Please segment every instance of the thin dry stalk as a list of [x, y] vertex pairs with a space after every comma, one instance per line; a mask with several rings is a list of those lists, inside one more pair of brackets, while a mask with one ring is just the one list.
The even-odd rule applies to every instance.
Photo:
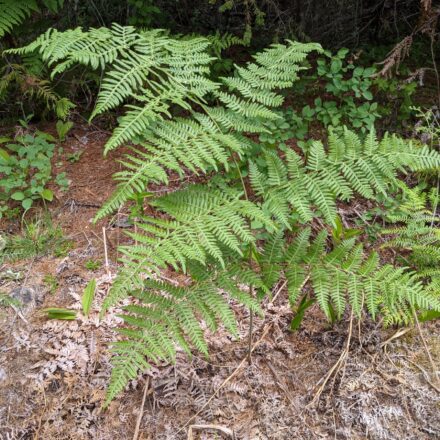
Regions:
[[348, 334], [347, 341], [345, 347], [337, 361], [333, 366], [328, 372], [318, 383], [322, 382], [316, 392], [314, 397], [307, 407], [313, 406], [319, 402], [320, 397], [326, 386], [331, 377], [338, 374], [348, 356], [349, 352], [352, 335], [353, 327], [353, 310], [350, 317]]
[[418, 331], [428, 358], [431, 365], [433, 375], [436, 383], [439, 383], [439, 379], [437, 367], [431, 355], [429, 348], [425, 339], [416, 313], [413, 310], [413, 313]]
[[146, 384], [145, 384], [143, 396], [141, 405], [138, 416], [134, 434], [133, 436], [133, 440], [137, 440], [139, 436], [140, 426], [144, 410], [145, 403], [147, 395], [148, 395], [150, 378], [147, 378]]
[[108, 256], [107, 242], [106, 233], [106, 228], [104, 227], [102, 227], [102, 231], [104, 247], [105, 263], [105, 268], [108, 275], [110, 275], [109, 261]]
[[235, 440], [235, 436], [233, 430], [230, 429], [219, 425], [208, 424], [210, 425], [192, 425], [189, 427], [188, 434], [188, 440], [194, 440], [193, 431], [194, 430], [215, 430], [220, 432], [230, 437]]

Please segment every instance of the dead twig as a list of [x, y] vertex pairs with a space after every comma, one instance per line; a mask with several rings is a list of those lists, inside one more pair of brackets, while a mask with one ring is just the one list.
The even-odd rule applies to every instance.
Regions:
[[318, 403], [321, 395], [324, 390], [326, 385], [333, 375], [335, 375], [339, 372], [348, 356], [351, 341], [353, 326], [353, 320], [354, 316], [352, 311], [350, 316], [349, 327], [348, 333], [347, 340], [345, 347], [337, 361], [328, 372], [318, 383], [322, 382], [316, 392], [314, 397], [307, 407], [310, 407]]
[[109, 275], [110, 275], [109, 261], [108, 258], [107, 241], [106, 234], [106, 228], [104, 227], [102, 227], [103, 242], [104, 246], [105, 264], [105, 268], [108, 276]]
[[270, 302], [272, 304], [274, 304], [276, 299], [283, 290], [284, 288], [287, 284], [287, 280], [285, 280], [282, 284], [277, 290], [275, 294]]
[[413, 314], [415, 319], [416, 325], [425, 350], [432, 368], [432, 372], [434, 376], [435, 381], [438, 385], [439, 379], [437, 367], [431, 355], [430, 351], [423, 334], [417, 315], [413, 309]]
[[[250, 309], [249, 319], [250, 319], [249, 323], [248, 340], [248, 363], [251, 364], [252, 362], [252, 353], [253, 333], [253, 327], [254, 313], [252, 309]], [[251, 284], [249, 287], [250, 293], [249, 291], [251, 298], [253, 295], [253, 288]]]
[[399, 338], [407, 333], [413, 329], [410, 328], [402, 328], [397, 331], [390, 337], [379, 346], [382, 348], [383, 348], [395, 339]]
[[436, 391], [439, 393], [440, 393], [440, 388], [434, 384], [430, 381], [428, 372], [422, 367], [418, 364], [406, 358], [406, 360], [416, 367], [422, 372], [425, 377], [425, 379], [430, 386]]
[[268, 361], [266, 361], [266, 363], [271, 372], [274, 377], [276, 384], [280, 391], [282, 391], [285, 395], [289, 401], [291, 405], [294, 405], [294, 401], [293, 398], [287, 389], [286, 384], [279, 377], [275, 369], [272, 364]]
[[[139, 435], [140, 426], [144, 410], [144, 407], [147, 395], [149, 394], [149, 384], [150, 380], [148, 376], [144, 389], [144, 391], [142, 401], [138, 416], [134, 434], [133, 436], [133, 440], [137, 440]], [[150, 393], [150, 395], [152, 391], [151, 389]]]

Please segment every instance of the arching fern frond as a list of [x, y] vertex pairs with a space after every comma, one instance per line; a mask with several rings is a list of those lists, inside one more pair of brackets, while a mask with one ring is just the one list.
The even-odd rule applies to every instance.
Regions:
[[366, 256], [360, 244], [356, 245], [354, 239], [345, 240], [328, 252], [323, 247], [326, 236], [325, 230], [312, 242], [304, 246], [304, 240], [307, 236], [303, 231], [293, 244], [293, 250], [288, 250], [287, 255], [296, 254], [301, 248], [301, 255], [291, 259], [286, 268], [286, 277], [289, 283], [289, 292], [292, 300], [296, 300], [307, 283], [310, 283], [319, 304], [329, 320], [335, 316], [340, 319], [348, 303], [356, 316], [360, 318], [364, 306], [373, 318], [382, 314], [385, 324], [406, 324], [413, 320], [413, 309], [432, 310], [440, 311], [440, 301], [430, 290], [425, 288], [418, 279], [418, 274], [404, 267], [395, 267], [389, 264], [380, 265], [377, 253], [373, 252]]
[[404, 201], [399, 207], [397, 212], [388, 215], [386, 220], [396, 226], [383, 229], [382, 233], [386, 239], [382, 247], [390, 247], [411, 252], [407, 257], [408, 261], [417, 271], [417, 278], [426, 284], [433, 294], [440, 296], [440, 247], [440, 219], [436, 211], [440, 199], [436, 190], [432, 199], [433, 207], [429, 207], [426, 194], [416, 187], [412, 189], [404, 188]]
[[246, 143], [241, 141], [240, 137], [233, 134], [224, 134], [220, 131], [207, 125], [208, 121], [201, 116], [197, 119], [179, 119], [163, 121], [153, 126], [144, 137], [144, 141], [138, 146], [132, 149], [133, 154], [127, 154], [122, 163], [126, 169], [114, 175], [115, 180], [119, 182], [118, 188], [100, 210], [95, 218], [99, 219], [111, 213], [137, 193], [142, 193], [149, 183], [168, 183], [168, 171], [175, 171], [182, 177], [185, 169], [195, 174], [206, 173], [210, 169], [219, 170], [219, 165], [228, 170], [231, 151], [240, 155]]

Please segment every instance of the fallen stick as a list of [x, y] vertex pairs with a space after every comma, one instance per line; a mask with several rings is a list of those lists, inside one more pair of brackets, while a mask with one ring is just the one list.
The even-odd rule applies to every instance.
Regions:
[[350, 347], [351, 340], [353, 327], [353, 310], [351, 313], [349, 325], [349, 330], [346, 345], [340, 356], [337, 361], [328, 372], [318, 383], [322, 382], [315, 394], [315, 395], [311, 402], [307, 406], [308, 408], [319, 402], [320, 397], [325, 388], [326, 385], [332, 376], [337, 374], [341, 368], [348, 355]]
[[108, 275], [110, 275], [109, 261], [108, 258], [107, 241], [106, 234], [106, 228], [104, 227], [102, 227], [103, 240], [104, 246], [105, 265], [105, 268]]
[[141, 405], [138, 416], [134, 434], [133, 436], [133, 440], [137, 440], [139, 435], [140, 427], [141, 422], [144, 410], [144, 407], [146, 399], [149, 389], [149, 378], [147, 378], [146, 384], [145, 384], [143, 396]]

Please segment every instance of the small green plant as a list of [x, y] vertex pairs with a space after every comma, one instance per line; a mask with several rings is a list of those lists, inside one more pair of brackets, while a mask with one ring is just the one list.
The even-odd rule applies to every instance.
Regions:
[[411, 111], [413, 111], [418, 121], [415, 126], [415, 129], [421, 138], [422, 142], [430, 144], [431, 148], [434, 148], [440, 151], [440, 119], [438, 113], [438, 109], [436, 113], [433, 109], [427, 109], [425, 110], [418, 107], [411, 107]]
[[334, 245], [339, 245], [342, 241], [350, 239], [359, 235], [363, 232], [360, 229], [348, 228], [345, 227], [340, 217], [338, 215], [335, 219], [335, 226], [332, 230], [332, 237]]
[[44, 276], [43, 281], [47, 286], [51, 294], [55, 294], [57, 289], [58, 289], [59, 284], [57, 278], [54, 276], [50, 274], [48, 274]]
[[305, 105], [300, 112], [296, 112], [293, 121], [296, 128], [295, 137], [302, 140], [307, 133], [309, 124], [317, 120], [326, 128], [330, 126], [338, 127], [344, 125], [359, 129], [364, 133], [374, 127], [374, 123], [380, 116], [378, 108], [378, 103], [373, 101], [373, 77], [376, 71], [374, 67], [365, 68], [360, 66], [356, 66], [347, 59], [349, 49], [341, 49], [335, 54], [325, 50], [324, 57], [318, 58], [316, 73], [302, 79], [295, 85], [295, 89], [306, 95], [312, 96], [309, 90], [313, 91], [313, 96], [318, 95], [311, 104]]
[[293, 124], [290, 123], [289, 119], [293, 117], [293, 112], [290, 108], [288, 111], [282, 112], [278, 112], [279, 118], [269, 121], [264, 121], [263, 123], [267, 130], [259, 135], [259, 141], [269, 147], [273, 148], [277, 146], [281, 148], [285, 147], [285, 141], [294, 137], [295, 133], [293, 129]]
[[0, 292], [0, 307], [7, 307], [14, 306], [19, 307], [21, 303], [20, 302], [18, 299], [14, 298], [7, 294], [2, 292]]
[[71, 129], [73, 126], [73, 122], [69, 121], [58, 120], [56, 124], [56, 128], [58, 136], [58, 138], [60, 142], [64, 142], [68, 133]]
[[68, 188], [70, 183], [67, 177], [67, 176], [66, 172], [61, 172], [56, 175], [55, 180], [56, 184], [60, 187], [61, 190], [66, 191], [67, 191]]
[[314, 102], [314, 110], [318, 119], [326, 126], [331, 125], [336, 126], [343, 123], [365, 131], [372, 128], [376, 119], [380, 117], [377, 103], [373, 101], [372, 86], [375, 67], [364, 68], [347, 62], [348, 49], [341, 49], [333, 56], [329, 51], [325, 52], [326, 58], [320, 58], [317, 62], [317, 78], [325, 81], [325, 92], [333, 97], [331, 100], [316, 98]]
[[90, 259], [85, 262], [85, 267], [87, 270], [94, 271], [98, 270], [102, 265], [101, 261], [93, 259]]
[[393, 121], [405, 121], [410, 118], [413, 113], [413, 100], [412, 98], [417, 89], [417, 81], [404, 82], [395, 78], [388, 78], [377, 76], [374, 80], [374, 85], [377, 90], [377, 96], [381, 103], [379, 109], [379, 113], [383, 116], [390, 118]]
[[[23, 209], [29, 210], [36, 200], [53, 201], [54, 193], [47, 187], [52, 179], [52, 169], [51, 160], [54, 154], [55, 146], [52, 142], [56, 139], [46, 133], [37, 131], [34, 135], [28, 134], [18, 137], [13, 141], [4, 137], [0, 141], [0, 178], [0, 216], [9, 210], [13, 211], [14, 207], [9, 206], [12, 201], [20, 202]], [[62, 189], [66, 188], [66, 176], [61, 173], [56, 176], [55, 181]]]
[[152, 21], [160, 17], [161, 9], [156, 5], [154, 0], [128, 0], [127, 3], [131, 10], [130, 17], [128, 21], [130, 25], [141, 27], [148, 27], [151, 25]]
[[79, 161], [84, 151], [82, 150], [76, 152], [69, 154], [68, 154], [66, 158], [68, 162], [73, 163], [75, 163]]
[[64, 256], [68, 250], [72, 247], [72, 242], [64, 238], [61, 228], [54, 226], [48, 217], [41, 217], [25, 223], [21, 234], [4, 237], [5, 243], [4, 247], [0, 252], [0, 262], [5, 261], [14, 261], [34, 257], [38, 257], [53, 254], [56, 256]]
[[84, 292], [82, 298], [82, 304], [83, 314], [87, 317], [88, 317], [94, 297], [96, 288], [96, 279], [91, 279], [84, 290]]

